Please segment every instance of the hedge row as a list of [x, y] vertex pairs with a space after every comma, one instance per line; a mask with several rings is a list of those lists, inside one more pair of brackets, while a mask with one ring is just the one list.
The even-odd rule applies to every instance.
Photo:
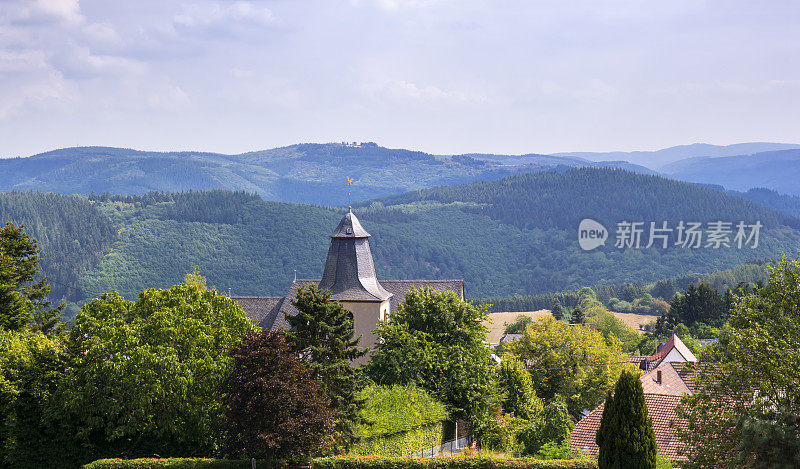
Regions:
[[461, 456], [428, 458], [424, 459], [406, 458], [396, 458], [376, 456], [337, 456], [312, 460], [312, 469], [559, 469], [563, 468], [578, 469], [597, 469], [597, 462], [592, 460], [538, 460], [527, 458], [508, 459], [485, 456]]
[[[462, 456], [429, 458], [423, 459], [374, 456], [338, 456], [316, 459], [311, 462], [311, 469], [597, 469], [597, 462], [592, 460], [538, 460], [527, 458], [510, 459], [482, 456]], [[251, 469], [250, 461], [190, 458], [179, 458], [163, 459], [147, 458], [130, 460], [120, 459], [103, 459], [84, 465], [83, 469]], [[262, 461], [257, 463], [258, 469], [274, 469]]]
[[[153, 458], [143, 458], [141, 459], [106, 459], [98, 460], [82, 466], [82, 469], [196, 469], [251, 469], [251, 461], [233, 460], [209, 459], [205, 458], [169, 458], [165, 459]], [[272, 467], [265, 462], [261, 461], [257, 463], [257, 469], [272, 469]]]

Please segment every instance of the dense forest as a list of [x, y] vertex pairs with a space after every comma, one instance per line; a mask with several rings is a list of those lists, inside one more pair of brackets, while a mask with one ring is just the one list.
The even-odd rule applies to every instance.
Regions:
[[500, 180], [426, 189], [383, 198], [379, 202], [385, 206], [431, 201], [447, 204], [457, 202], [476, 204], [468, 210], [520, 228], [553, 228], [573, 231], [583, 218], [592, 218], [608, 226], [621, 221], [669, 222], [672, 227], [681, 220], [706, 222], [715, 220], [752, 222], [759, 220], [768, 227], [783, 225], [800, 228], [800, 219], [778, 213], [755, 203], [705, 187], [659, 177], [618, 170], [601, 170], [590, 168], [580, 168], [563, 173], [547, 172], [517, 175]]
[[55, 298], [79, 298], [78, 281], [85, 272], [98, 265], [103, 255], [109, 251], [117, 236], [116, 230], [110, 219], [99, 211], [97, 207], [85, 198], [48, 193], [20, 192], [0, 194], [0, 223], [12, 221], [16, 224], [24, 224], [26, 232], [32, 235], [38, 241], [42, 256], [41, 266], [52, 286], [51, 296]]
[[[796, 252], [800, 244], [797, 220], [732, 195], [699, 186], [617, 170], [577, 169], [561, 173], [524, 174], [495, 182], [478, 182], [451, 188], [436, 188], [375, 200], [354, 209], [368, 232], [380, 279], [464, 278], [470, 299], [559, 292], [588, 285], [645, 284], [691, 272], [701, 274]], [[299, 278], [319, 278], [329, 245], [328, 236], [344, 213], [344, 209], [265, 201], [253, 193], [215, 190], [169, 194], [65, 196], [27, 192], [0, 194], [0, 215], [6, 220], [25, 223], [29, 233], [40, 242], [44, 255], [43, 271], [52, 279], [57, 295], [78, 303], [107, 291], [117, 291], [130, 299], [147, 287], [164, 287], [178, 282], [196, 267], [217, 289], [237, 295], [284, 295], [296, 271]], [[757, 249], [614, 249], [613, 242], [588, 253], [577, 247], [577, 219], [583, 215], [604, 221], [622, 217], [646, 220], [760, 220], [765, 226]]]

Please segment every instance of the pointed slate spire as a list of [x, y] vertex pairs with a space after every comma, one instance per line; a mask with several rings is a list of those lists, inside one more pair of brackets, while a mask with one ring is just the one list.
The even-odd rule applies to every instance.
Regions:
[[331, 235], [331, 242], [325, 267], [319, 288], [331, 290], [332, 299], [343, 301], [383, 301], [393, 296], [381, 286], [377, 278], [368, 239], [370, 235], [361, 225], [356, 216], [349, 210]]

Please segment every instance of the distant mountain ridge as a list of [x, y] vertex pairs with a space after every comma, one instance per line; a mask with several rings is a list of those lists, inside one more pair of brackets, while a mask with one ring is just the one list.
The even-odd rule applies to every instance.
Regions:
[[556, 156], [579, 158], [591, 161], [599, 161], [618, 160], [640, 165], [661, 172], [665, 165], [689, 158], [702, 157], [717, 157], [747, 155], [764, 152], [793, 149], [800, 149], [800, 144], [777, 143], [767, 142], [751, 142], [723, 146], [701, 143], [676, 146], [654, 151], [606, 152], [564, 152], [552, 154]]
[[698, 157], [681, 160], [665, 166], [661, 169], [661, 173], [669, 177], [690, 182], [719, 185], [729, 190], [744, 191], [754, 188], [766, 188], [789, 195], [800, 195], [800, 149], [763, 152], [754, 154], [718, 157]]
[[350, 144], [337, 143], [319, 144], [310, 143], [234, 155], [200, 152], [158, 152], [106, 147], [80, 147], [60, 149], [24, 158], [0, 159], [0, 191], [31, 190], [70, 194], [110, 193], [127, 195], [142, 194], [151, 191], [173, 192], [216, 189], [239, 190], [258, 194], [264, 199], [325, 205], [344, 205], [347, 200], [345, 182], [348, 177], [356, 180], [353, 192], [354, 200], [362, 200], [434, 186], [455, 184], [479, 180], [493, 180], [519, 173], [545, 171], [560, 171], [579, 166], [616, 167], [648, 173], [648, 169], [627, 163], [595, 163], [576, 159], [533, 154], [520, 157], [499, 156], [481, 159], [467, 155], [434, 155], [419, 151], [383, 148], [374, 143]]

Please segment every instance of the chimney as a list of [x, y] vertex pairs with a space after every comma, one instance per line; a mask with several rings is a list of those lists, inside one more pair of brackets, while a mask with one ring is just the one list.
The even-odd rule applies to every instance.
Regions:
[[656, 375], [656, 380], [658, 384], [661, 384], [662, 380], [662, 370], [658, 369]]

